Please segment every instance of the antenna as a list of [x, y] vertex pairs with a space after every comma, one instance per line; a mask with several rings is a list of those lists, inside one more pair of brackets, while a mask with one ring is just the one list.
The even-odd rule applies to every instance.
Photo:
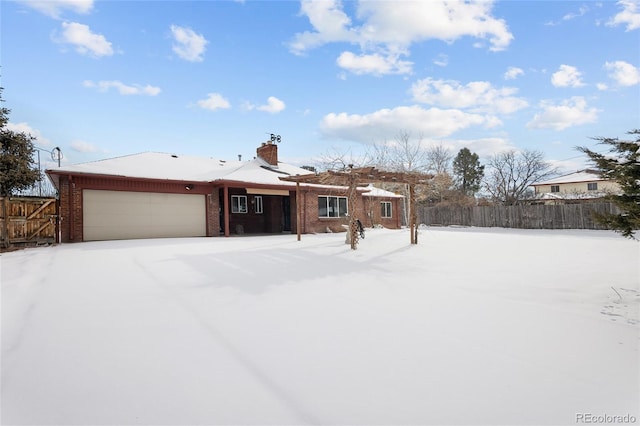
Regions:
[[270, 133], [270, 141], [268, 142], [272, 143], [276, 142], [279, 143], [282, 141], [281, 136], [282, 135], [273, 134], [275, 133]]
[[60, 162], [63, 157], [63, 155], [60, 148], [58, 147], [54, 147], [51, 152], [51, 156], [52, 160], [57, 160], [58, 164], [58, 167], [60, 167]]

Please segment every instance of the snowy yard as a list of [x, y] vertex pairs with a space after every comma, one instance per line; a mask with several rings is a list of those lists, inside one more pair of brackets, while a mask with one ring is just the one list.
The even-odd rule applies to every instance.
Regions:
[[2, 311], [2, 424], [458, 424], [581, 424], [578, 415], [639, 417], [640, 245], [610, 232], [430, 228], [421, 230], [419, 246], [410, 246], [408, 231], [370, 230], [356, 252], [344, 244], [344, 234], [304, 235], [299, 243], [293, 235], [250, 237], [142, 240], [72, 244], [7, 253], [0, 256]]

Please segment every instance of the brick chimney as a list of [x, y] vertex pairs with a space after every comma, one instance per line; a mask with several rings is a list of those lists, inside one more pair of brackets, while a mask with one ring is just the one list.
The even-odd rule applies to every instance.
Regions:
[[264, 142], [261, 146], [257, 148], [257, 156], [261, 158], [269, 164], [274, 166], [278, 165], [277, 145], [273, 143], [269, 142]]

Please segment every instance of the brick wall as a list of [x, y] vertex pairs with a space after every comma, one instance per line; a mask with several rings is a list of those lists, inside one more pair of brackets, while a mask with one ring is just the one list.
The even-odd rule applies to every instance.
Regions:
[[[391, 229], [399, 229], [402, 223], [401, 198], [363, 197], [366, 211], [366, 216], [367, 220], [364, 224], [369, 227], [379, 225]], [[382, 217], [382, 202], [391, 202], [391, 217]]]
[[[375, 225], [381, 225], [386, 228], [395, 229], [399, 229], [402, 223], [401, 219], [400, 198], [389, 198], [367, 197], [360, 195], [357, 199], [356, 206], [349, 206], [349, 210], [350, 214], [355, 214], [356, 218], [360, 219], [365, 227], [371, 227]], [[332, 232], [342, 232], [346, 229], [342, 226], [348, 224], [348, 218], [343, 217], [339, 218], [324, 218], [318, 217], [318, 196], [330, 196], [347, 197], [347, 191], [327, 191], [311, 189], [302, 189], [301, 194], [302, 201], [305, 209], [302, 214], [302, 233], [323, 233], [329, 230]], [[388, 201], [392, 203], [392, 218], [381, 218], [381, 201]]]
[[[112, 179], [76, 176], [71, 178], [59, 175], [61, 242], [74, 242], [83, 240], [83, 189], [118, 190], [140, 192], [175, 193], [185, 193], [185, 184], [176, 182], [168, 183], [149, 180]], [[332, 232], [344, 232], [343, 225], [348, 223], [348, 218], [318, 218], [318, 195], [347, 197], [346, 190], [331, 190], [302, 187], [300, 193], [300, 200], [296, 200], [295, 190], [290, 192], [290, 207], [291, 233], [297, 233], [296, 207], [299, 203], [303, 209], [301, 213], [301, 233], [325, 233], [328, 229]], [[251, 200], [256, 196], [247, 193], [243, 188], [229, 188], [229, 195], [248, 195], [249, 214], [230, 214], [230, 233], [236, 233], [236, 225], [242, 225], [244, 233], [275, 233], [283, 231], [283, 213], [282, 196], [263, 195], [264, 214], [255, 214]], [[360, 195], [355, 206], [349, 206], [350, 214], [354, 214], [367, 227], [379, 224], [388, 228], [400, 228], [401, 222], [400, 198], [383, 199], [372, 197], [364, 197]], [[220, 236], [221, 225], [220, 220], [221, 198], [222, 190], [207, 184], [197, 184], [188, 192], [192, 194], [203, 194], [206, 198], [206, 231], [208, 236]], [[392, 202], [392, 218], [381, 218], [380, 200]]]
[[82, 221], [82, 190], [75, 181], [66, 176], [60, 176], [59, 180], [60, 184], [59, 192], [60, 198], [60, 205], [59, 209], [60, 219], [61, 242], [67, 242], [82, 241], [83, 224]]
[[257, 149], [257, 156], [261, 158], [271, 165], [278, 166], [278, 156], [277, 145], [272, 143], [264, 143], [259, 147]]
[[219, 205], [219, 198], [216, 189], [214, 194], [207, 194], [206, 198], [207, 208], [207, 235], [212, 237], [220, 235], [220, 228]]

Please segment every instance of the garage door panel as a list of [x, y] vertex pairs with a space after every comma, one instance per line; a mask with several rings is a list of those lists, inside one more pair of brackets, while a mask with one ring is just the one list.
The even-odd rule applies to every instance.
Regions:
[[172, 194], [114, 191], [92, 190], [83, 190], [83, 229], [85, 241], [101, 240], [144, 238], [206, 236], [206, 217], [205, 196], [197, 194]]

